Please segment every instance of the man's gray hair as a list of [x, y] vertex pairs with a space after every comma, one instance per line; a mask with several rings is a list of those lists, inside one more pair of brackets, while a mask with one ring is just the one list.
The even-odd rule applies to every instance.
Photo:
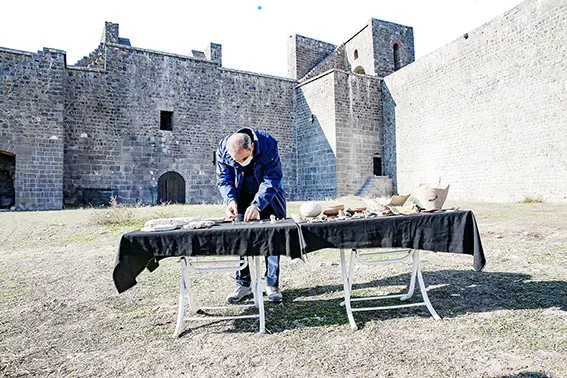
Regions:
[[235, 133], [228, 138], [227, 143], [227, 148], [230, 154], [234, 154], [238, 153], [242, 149], [252, 150], [252, 141], [249, 135], [242, 133]]

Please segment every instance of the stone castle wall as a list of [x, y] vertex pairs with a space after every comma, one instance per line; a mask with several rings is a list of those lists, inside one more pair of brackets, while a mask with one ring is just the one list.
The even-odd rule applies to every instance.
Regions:
[[382, 117], [380, 102], [374, 100], [380, 97], [381, 79], [337, 70], [333, 70], [302, 83], [298, 89], [296, 111], [296, 122], [297, 176], [300, 199], [320, 199], [352, 194], [361, 188], [366, 179], [373, 176], [373, 156], [381, 154], [380, 130]]
[[[185, 198], [188, 203], [213, 202], [221, 200], [215, 185], [214, 153], [221, 138], [244, 126], [266, 130], [277, 138], [284, 171], [284, 181], [289, 199], [320, 199], [356, 193], [373, 173], [373, 157], [381, 156], [384, 174], [393, 179], [399, 193], [408, 193], [420, 182], [436, 180], [451, 184], [450, 195], [453, 199], [517, 201], [529, 196], [551, 201], [567, 199], [567, 136], [566, 125], [566, 5], [564, 1], [531, 0], [414, 63], [413, 28], [373, 19], [349, 40], [339, 46], [296, 35], [289, 38], [289, 79], [223, 68], [221, 45], [212, 43], [204, 50], [187, 56], [131, 47], [128, 39], [119, 37], [118, 24], [106, 23], [100, 46], [74, 66], [65, 66], [65, 52], [46, 48], [37, 54], [0, 48], [0, 204], [6, 202], [5, 195], [14, 195], [17, 208], [34, 209], [61, 208], [63, 201], [80, 204], [88, 193], [99, 191], [116, 195], [121, 202], [152, 202], [150, 185], [164, 173], [175, 172], [185, 180]], [[161, 112], [172, 112], [172, 130], [160, 129]]]
[[361, 68], [363, 69], [365, 74], [370, 75], [375, 75], [374, 58], [374, 47], [372, 29], [368, 24], [344, 44], [345, 54], [345, 58], [347, 62], [347, 65], [344, 69], [351, 72]]
[[385, 96], [385, 126], [388, 134], [396, 134], [396, 148], [395, 167], [399, 193], [408, 193], [420, 182], [440, 177], [442, 182], [450, 185], [449, 198], [464, 200], [499, 201], [521, 200], [527, 197], [537, 197], [551, 201], [565, 201], [567, 197], [567, 39], [567, 5], [565, 1], [543, 0], [530, 0], [446, 46], [385, 78], [386, 87]]
[[64, 130], [63, 122], [64, 100], [64, 90], [63, 85], [64, 77], [65, 57], [63, 51], [46, 48], [36, 54], [0, 48], [0, 126], [0, 153], [7, 152], [2, 156], [9, 156], [11, 161], [15, 161], [15, 166], [10, 163], [10, 172], [14, 172], [11, 178], [15, 189], [15, 204], [17, 208], [34, 209], [56, 209], [62, 207]]
[[312, 69], [318, 65], [331, 55], [335, 50], [336, 46], [332, 44], [305, 37], [298, 35], [291, 35], [288, 44], [288, 76], [293, 79], [299, 80], [309, 73]]
[[[294, 81], [223, 69], [216, 62], [112, 44], [106, 44], [106, 71], [71, 69], [66, 78], [66, 105], [65, 198], [72, 202], [76, 201], [84, 189], [110, 190], [123, 202], [149, 202], [151, 198], [150, 185], [152, 177], [156, 178], [168, 171], [179, 173], [186, 182], [186, 199], [189, 204], [221, 200], [216, 187], [214, 156], [218, 143], [223, 137], [244, 126], [267, 130], [278, 139], [286, 177], [293, 188], [292, 118]], [[171, 131], [160, 129], [160, 111], [173, 112]]]
[[380, 134], [382, 118], [381, 103], [375, 100], [381, 98], [381, 78], [336, 71], [334, 74], [335, 98], [336, 146], [337, 167], [336, 171], [337, 191], [338, 196], [355, 194], [369, 177], [373, 177], [373, 156], [378, 155], [382, 156]]
[[334, 51], [334, 52], [321, 62], [318, 64], [304, 76], [299, 80], [303, 82], [303, 81], [311, 79], [327, 72], [335, 69], [342, 70], [346, 70], [346, 64], [345, 51], [344, 46], [338, 46]]
[[297, 89], [297, 96], [295, 112], [296, 116], [294, 132], [295, 138], [297, 182], [298, 198], [305, 199], [320, 199], [336, 197], [336, 145], [334, 76], [332, 71], [317, 78], [301, 84]]
[[75, 63], [75, 66], [91, 68], [105, 69], [105, 53], [104, 55], [105, 49], [102, 43], [100, 45], [87, 56], [86, 56]]

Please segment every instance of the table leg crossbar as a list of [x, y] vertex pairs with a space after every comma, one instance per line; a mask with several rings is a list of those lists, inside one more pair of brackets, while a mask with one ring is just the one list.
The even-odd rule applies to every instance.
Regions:
[[[345, 252], [342, 248], [340, 253], [345, 299], [340, 305], [345, 307], [347, 312], [347, 316], [352, 329], [356, 330], [357, 326], [354, 320], [353, 312], [380, 310], [422, 306], [426, 306], [429, 311], [435, 320], [440, 320], [440, 318], [431, 304], [428, 297], [425, 285], [419, 265], [420, 259], [420, 250], [399, 250], [380, 252], [375, 252], [361, 253], [355, 249], [352, 249], [349, 261], [346, 260]], [[412, 269], [408, 290], [405, 294], [387, 295], [358, 298], [351, 298], [354, 269], [354, 264], [355, 260], [366, 265], [376, 265], [383, 264], [400, 263], [412, 260]], [[411, 298], [414, 294], [416, 279], [419, 285], [423, 300], [422, 302], [396, 305], [372, 307], [361, 307], [353, 308], [351, 303], [364, 301], [397, 298], [403, 301]], [[403, 254], [403, 256], [380, 260], [365, 259], [365, 257], [376, 256], [398, 255]]]
[[[178, 317], [177, 323], [174, 333], [174, 337], [178, 337], [180, 333], [183, 321], [210, 321], [255, 318], [259, 319], [259, 333], [265, 333], [265, 319], [260, 267], [260, 256], [246, 256], [244, 260], [238, 259], [210, 261], [200, 261], [195, 258], [188, 261], [187, 257], [180, 257], [181, 272]], [[207, 307], [200, 306], [192, 291], [188, 270], [197, 273], [241, 270], [250, 265], [251, 282], [251, 286], [253, 294], [254, 304], [249, 304]], [[196, 313], [200, 310], [220, 310], [257, 307], [259, 313], [250, 315], [228, 316], [185, 317], [185, 297], [187, 297], [191, 313]]]

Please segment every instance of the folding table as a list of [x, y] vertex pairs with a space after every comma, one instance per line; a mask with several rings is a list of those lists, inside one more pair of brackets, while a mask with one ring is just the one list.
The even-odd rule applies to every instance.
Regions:
[[[264, 221], [248, 222], [244, 224], [222, 224], [206, 229], [149, 232], [135, 231], [123, 235], [120, 242], [113, 278], [118, 292], [123, 292], [136, 284], [136, 277], [146, 268], [151, 271], [157, 268], [161, 259], [171, 257], [181, 257], [181, 281], [179, 313], [175, 334], [179, 333], [184, 314], [184, 298], [188, 296], [190, 308], [195, 311], [199, 307], [191, 296], [187, 270], [203, 271], [198, 262], [189, 265], [187, 258], [191, 257], [227, 255], [247, 257], [255, 278], [254, 284], [255, 304], [258, 308], [258, 314], [250, 316], [259, 317], [260, 332], [264, 331], [263, 309], [258, 261], [260, 256], [284, 255], [293, 258], [302, 258], [303, 254], [326, 248], [340, 249], [341, 268], [345, 293], [344, 304], [351, 327], [357, 329], [352, 312], [414, 306], [426, 306], [435, 319], [439, 318], [429, 300], [419, 265], [420, 250], [457, 253], [472, 255], [475, 270], [481, 271], [486, 262], [474, 214], [470, 211], [453, 211], [389, 216], [359, 219], [337, 220], [330, 222], [297, 224], [289, 218], [274, 224]], [[391, 259], [387, 263], [411, 260], [412, 268], [408, 292], [402, 295], [395, 295], [402, 301], [410, 299], [417, 281], [423, 298], [422, 302], [389, 306], [358, 308], [351, 303], [370, 299], [366, 298], [351, 299], [354, 261], [372, 264], [378, 263], [367, 259], [371, 255], [359, 252], [359, 249], [387, 248], [406, 249], [405, 256]], [[351, 250], [350, 261], [346, 259], [346, 250]], [[225, 268], [236, 270], [236, 265]]]
[[[473, 255], [475, 270], [481, 270], [486, 262], [474, 215], [471, 211], [440, 211], [432, 213], [421, 213], [410, 215], [400, 215], [384, 216], [373, 218], [353, 219], [323, 223], [301, 224], [300, 229], [304, 240], [306, 252], [323, 248], [332, 248], [340, 250], [341, 269], [344, 289], [344, 305], [352, 330], [357, 328], [352, 312], [379, 310], [420, 306], [426, 306], [435, 320], [441, 319], [430, 302], [420, 268], [420, 255], [422, 250], [428, 251], [462, 253]], [[381, 296], [358, 298], [351, 298], [355, 262], [371, 265], [399, 263], [410, 261], [412, 266], [407, 293]], [[422, 297], [422, 302], [372, 307], [353, 306], [353, 302], [358, 302], [394, 298], [406, 301], [413, 296], [417, 281]], [[395, 250], [363, 252], [359, 250], [373, 249], [377, 248], [395, 248]], [[382, 260], [370, 260], [371, 256], [390, 256], [394, 257]], [[348, 250], [352, 251], [348, 260], [346, 255]]]
[[[264, 260], [263, 256], [285, 255], [294, 258], [301, 257], [301, 253], [298, 229], [292, 219], [285, 219], [272, 224], [269, 220], [230, 223], [226, 222], [208, 228], [157, 232], [134, 231], [123, 235], [119, 245], [118, 254], [113, 276], [117, 291], [122, 292], [136, 284], [135, 277], [146, 268], [151, 271], [157, 268], [161, 259], [168, 257], [180, 257], [180, 287], [178, 316], [174, 337], [180, 334], [183, 321], [224, 320], [248, 318], [259, 318], [259, 333], [265, 332], [265, 320], [261, 280], [260, 260]], [[188, 272], [198, 273], [242, 270], [248, 264], [250, 268], [254, 304], [232, 304], [227, 306], [201, 307], [194, 296]], [[258, 309], [257, 313], [249, 315], [231, 316], [219, 316], [185, 317], [185, 298], [189, 303], [189, 310], [194, 313], [200, 310], [221, 310], [254, 307]], [[202, 259], [206, 256], [222, 256], [242, 256], [243, 260], [237, 257], [218, 261]]]

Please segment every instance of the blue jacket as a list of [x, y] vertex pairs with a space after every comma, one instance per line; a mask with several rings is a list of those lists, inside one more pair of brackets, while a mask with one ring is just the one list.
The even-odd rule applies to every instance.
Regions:
[[[283, 186], [281, 161], [278, 152], [277, 141], [265, 131], [248, 129], [254, 134], [253, 168], [254, 174], [259, 183], [259, 190], [256, 194], [252, 203], [261, 211], [271, 204], [277, 218], [284, 218], [286, 215], [286, 196]], [[226, 205], [232, 200], [237, 202], [242, 186], [244, 174], [242, 166], [235, 161], [230, 155], [227, 150], [226, 145], [229, 135], [219, 143], [216, 156], [216, 168], [217, 186]]]

